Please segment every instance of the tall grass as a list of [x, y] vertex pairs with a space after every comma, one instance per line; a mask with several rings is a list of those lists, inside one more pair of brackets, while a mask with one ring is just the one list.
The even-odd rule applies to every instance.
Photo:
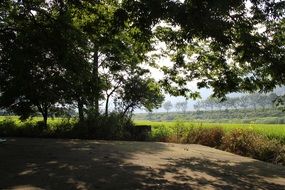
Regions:
[[[255, 123], [245, 124], [220, 123], [214, 123], [194, 122], [184, 121], [186, 122], [182, 122], [185, 128], [195, 128], [199, 127], [206, 128], [220, 128], [226, 133], [236, 129], [243, 129], [256, 132], [257, 133], [267, 137], [271, 139], [277, 139], [285, 143], [285, 124], [259, 124]], [[156, 131], [158, 127], [159, 128], [167, 128], [163, 130], [169, 131], [166, 133], [174, 134], [175, 129], [176, 125], [177, 122], [165, 122], [143, 121], [135, 121], [136, 124], [143, 125], [151, 125], [154, 131]]]

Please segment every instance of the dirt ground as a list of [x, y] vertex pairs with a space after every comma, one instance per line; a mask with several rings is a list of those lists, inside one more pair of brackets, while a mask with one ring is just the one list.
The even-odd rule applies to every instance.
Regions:
[[81, 190], [90, 189], [108, 189], [112, 190], [121, 189], [180, 189], [184, 190], [191, 189], [248, 189], [252, 190], [257, 189], [271, 190], [285, 189], [285, 167], [270, 164], [199, 145], [186, 145], [165, 143], [141, 142], [102, 141], [76, 140], [37, 139], [17, 138], [11, 138], [6, 142], [0, 144], [0, 189], [32, 189], [67, 190], [77, 189]]

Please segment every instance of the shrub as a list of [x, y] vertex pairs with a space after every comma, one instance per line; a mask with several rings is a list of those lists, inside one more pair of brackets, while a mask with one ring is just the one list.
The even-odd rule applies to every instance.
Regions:
[[222, 144], [221, 149], [241, 155], [246, 156], [247, 156], [258, 159], [264, 161], [275, 163], [283, 163], [284, 165], [285, 160], [285, 156], [284, 145], [282, 148], [282, 144], [278, 140], [274, 139], [270, 139], [253, 131], [239, 129], [235, 129], [224, 136]]
[[186, 143], [194, 143], [212, 147], [218, 147], [221, 145], [223, 136], [224, 136], [224, 130], [218, 127], [211, 128], [197, 127], [198, 128], [193, 128], [188, 132], [186, 140]]
[[0, 136], [13, 136], [16, 132], [17, 126], [14, 120], [7, 118], [9, 119], [6, 119], [2, 121], [0, 121]]
[[259, 135], [257, 136], [256, 136], [252, 145], [250, 152], [249, 151], [251, 157], [265, 161], [274, 162], [272, 163], [279, 162], [277, 159], [278, 156], [282, 147], [280, 143], [276, 140], [274, 139], [270, 140], [267, 138]]
[[281, 149], [280, 148], [279, 153], [275, 161], [275, 163], [280, 163], [285, 166], [285, 145], [283, 145]]
[[124, 116], [120, 113], [117, 113], [113, 112], [115, 113], [111, 113], [107, 116], [105, 115], [93, 116], [89, 116], [84, 122], [77, 124], [74, 131], [76, 135], [77, 136], [81, 136], [84, 138], [106, 139], [127, 139], [132, 138], [131, 130], [134, 126], [134, 125], [130, 117]]
[[159, 126], [152, 127], [151, 140], [163, 142], [169, 142], [169, 140], [171, 136], [173, 133], [170, 128], [167, 128], [167, 127], [163, 125], [159, 125]]
[[194, 125], [189, 126], [185, 126], [184, 122], [183, 122], [179, 120], [177, 121], [176, 121], [173, 130], [174, 128], [174, 136], [173, 134], [170, 140], [171, 142], [184, 143], [185, 143], [186, 140], [185, 140], [188, 133], [194, 126]]
[[17, 136], [32, 137], [41, 137], [48, 136], [44, 134], [47, 132], [47, 127], [50, 127], [48, 126], [44, 126], [46, 125], [42, 122], [40, 121], [35, 123], [29, 122], [27, 122], [23, 123], [17, 127]]
[[[72, 122], [69, 120], [63, 120], [59, 123], [57, 123], [51, 126], [50, 124], [47, 133], [47, 134], [49, 137], [62, 138], [75, 138], [77, 137], [73, 134], [74, 132], [74, 126], [76, 123], [77, 122]], [[79, 138], [78, 136], [77, 138]]]
[[[151, 126], [149, 125], [138, 125], [131, 127], [129, 130], [130, 133], [132, 137], [130, 138], [133, 140], [145, 141], [145, 140], [149, 139], [151, 132]], [[128, 138], [126, 139], [131, 139], [129, 138]]]
[[255, 140], [256, 133], [253, 133], [253, 132], [240, 129], [235, 129], [233, 130], [224, 136], [222, 144], [222, 149], [228, 151], [242, 155], [247, 156], [249, 152], [252, 148], [252, 143], [254, 138]]

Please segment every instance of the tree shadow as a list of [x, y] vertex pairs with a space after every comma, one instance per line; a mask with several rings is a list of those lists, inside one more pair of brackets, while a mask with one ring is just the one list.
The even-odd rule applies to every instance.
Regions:
[[[263, 173], [255, 168], [263, 168], [253, 163], [244, 163], [232, 166], [224, 163], [194, 157], [177, 159], [168, 157], [162, 158], [163, 162], [156, 167], [152, 167], [141, 164], [135, 164], [128, 161], [135, 158], [137, 154], [144, 156], [156, 156], [166, 151], [171, 151], [168, 144], [160, 143], [130, 142], [116, 141], [98, 141], [76, 140], [34, 139], [16, 138], [14, 139], [8, 139], [8, 142], [0, 145], [0, 189], [10, 189], [24, 187], [43, 189], [108, 189], [202, 189], [206, 187], [212, 187], [215, 189], [244, 189], [285, 189], [283, 187], [264, 180], [259, 176], [268, 177], [269, 174]], [[284, 173], [274, 173], [274, 177], [284, 178]]]
[[[249, 162], [245, 162], [229, 163], [221, 161], [194, 157], [190, 158], [172, 159], [173, 158], [168, 159], [168, 163], [162, 166], [163, 169], [160, 170], [160, 175], [164, 175], [167, 173], [173, 174], [173, 178], [178, 181], [187, 182], [191, 182], [194, 184], [199, 184], [202, 189], [210, 186], [211, 188], [216, 189], [242, 189], [249, 190], [253, 189], [276, 190], [285, 190], [285, 168], [283, 169], [284, 166], [280, 166], [281, 169], [276, 166], [271, 164], [253, 160]], [[282, 181], [282, 185], [271, 181], [277, 179], [275, 180]], [[187, 174], [187, 170], [190, 171]]]

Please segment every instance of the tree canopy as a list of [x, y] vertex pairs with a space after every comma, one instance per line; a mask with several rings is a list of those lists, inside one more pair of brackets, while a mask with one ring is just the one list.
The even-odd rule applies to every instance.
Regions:
[[[24, 119], [38, 112], [42, 114], [45, 124], [50, 111], [57, 107], [63, 107], [69, 105], [77, 105], [80, 121], [89, 113], [100, 114], [100, 103], [105, 102], [105, 114], [108, 114], [110, 100], [121, 103], [127, 112], [137, 107], [144, 107], [150, 110], [159, 106], [163, 101], [162, 90], [176, 96], [180, 95], [188, 97], [196, 98], [198, 93], [188, 88], [188, 82], [197, 81], [198, 88], [211, 87], [214, 91], [214, 96], [223, 97], [229, 92], [246, 91], [252, 92], [258, 90], [266, 92], [285, 83], [284, 43], [285, 37], [284, 33], [285, 21], [284, 17], [285, 3], [281, 1], [253, 0], [228, 1], [194, 0], [177, 1], [167, 0], [141, 0], [137, 1], [129, 0], [78, 1], [66, 0], [35, 1], [25, 0], [20, 1], [4, 0], [0, 2], [0, 106], [20, 115]], [[162, 66], [157, 63], [158, 57], [169, 55], [174, 64], [168, 66]], [[161, 70], [165, 76], [157, 82], [152, 75], [149, 68], [155, 68]], [[157, 50], [157, 44], [165, 44], [166, 48], [160, 51]]]

